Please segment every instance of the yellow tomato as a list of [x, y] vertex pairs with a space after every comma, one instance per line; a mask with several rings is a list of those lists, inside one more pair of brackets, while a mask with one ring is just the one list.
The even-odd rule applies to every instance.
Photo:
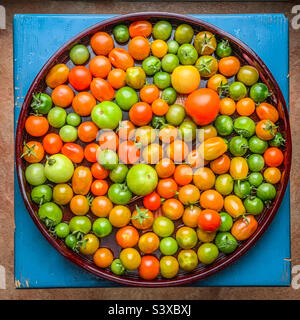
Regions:
[[143, 126], [136, 129], [135, 134], [135, 141], [142, 144], [142, 146], [145, 146], [151, 143], [155, 140], [156, 136], [156, 130], [149, 126]]
[[64, 64], [58, 64], [53, 67], [50, 70], [47, 75], [45, 80], [47, 85], [48, 86], [53, 89], [54, 88], [60, 85], [65, 83], [67, 81], [69, 73], [69, 68]]
[[168, 46], [166, 42], [162, 40], [158, 39], [159, 40], [154, 40], [151, 45], [151, 47], [152, 55], [157, 57], [160, 58], [161, 58], [167, 54], [168, 50]]
[[147, 232], [140, 237], [138, 244], [139, 249], [144, 253], [148, 254], [152, 253], [158, 249], [160, 242], [159, 237], [153, 232]]
[[147, 146], [143, 149], [142, 156], [145, 162], [149, 164], [156, 164], [162, 159], [163, 155], [163, 150], [160, 144], [151, 144]]
[[125, 206], [121, 205], [118, 205], [114, 207], [113, 208], [109, 213], [109, 220], [114, 227], [120, 228], [125, 226], [129, 224], [131, 216], [131, 212], [129, 208]]
[[207, 87], [218, 92], [222, 87], [222, 86], [227, 84], [228, 82], [227, 78], [224, 76], [220, 74], [216, 74], [209, 78], [209, 79], [207, 83]]
[[172, 85], [177, 92], [182, 94], [186, 94], [190, 93], [195, 90], [199, 87], [201, 77], [196, 67], [192, 66], [177, 66], [172, 73], [171, 78]]
[[234, 218], [235, 218], [246, 213], [246, 210], [240, 198], [234, 195], [230, 195], [225, 197], [224, 204], [225, 211], [229, 214]]
[[54, 202], [60, 205], [65, 205], [70, 202], [73, 196], [73, 191], [71, 187], [67, 184], [57, 184], [53, 189], [53, 198]]
[[84, 254], [85, 255], [90, 255], [96, 252], [97, 249], [99, 248], [100, 242], [98, 238], [98, 237], [93, 234], [88, 234], [83, 237], [83, 243], [81, 247], [80, 248], [80, 252]]
[[203, 158], [208, 161], [217, 159], [219, 157], [226, 152], [228, 147], [225, 141], [220, 137], [214, 137], [206, 140], [200, 145], [199, 150], [200, 153]]
[[198, 239], [202, 242], [212, 242], [214, 239], [216, 235], [216, 232], [207, 232], [199, 228], [197, 228], [197, 233]]
[[193, 183], [201, 190], [206, 190], [210, 189], [214, 186], [215, 182], [215, 176], [213, 172], [210, 168], [205, 167], [201, 167], [194, 172], [193, 179]]
[[122, 250], [120, 254], [120, 259], [125, 268], [130, 271], [138, 268], [141, 262], [141, 258], [140, 254], [136, 249], [132, 248], [126, 248]]
[[275, 184], [279, 182], [281, 178], [281, 173], [279, 169], [275, 167], [268, 167], [264, 172], [264, 177], [267, 182], [273, 184]]
[[247, 177], [248, 173], [248, 164], [245, 158], [241, 157], [233, 157], [230, 164], [230, 175], [231, 175], [233, 179], [243, 179]]
[[216, 128], [212, 125], [205, 125], [207, 126], [202, 126], [199, 131], [198, 136], [199, 141], [202, 141], [200, 142], [207, 140], [207, 139], [217, 137], [217, 132]]

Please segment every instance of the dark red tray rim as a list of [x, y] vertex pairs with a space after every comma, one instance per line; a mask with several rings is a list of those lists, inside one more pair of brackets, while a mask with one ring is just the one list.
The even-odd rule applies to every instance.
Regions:
[[[30, 87], [23, 103], [19, 117], [16, 133], [15, 142], [15, 158], [18, 182], [25, 205], [33, 221], [43, 235], [56, 250], [65, 257], [74, 263], [88, 271], [100, 277], [125, 285], [148, 287], [161, 287], [185, 285], [205, 278], [223, 269], [235, 261], [249, 250], [259, 239], [269, 226], [276, 214], [283, 199], [288, 184], [291, 165], [292, 144], [288, 110], [282, 93], [278, 85], [271, 72], [257, 54], [244, 43], [225, 31], [211, 24], [196, 18], [189, 16], [164, 12], [140, 12], [112, 17], [98, 23], [84, 30], [65, 43], [64, 45], [57, 50], [42, 68], [35, 78]], [[259, 227], [253, 235], [245, 242], [240, 245], [237, 250], [226, 258], [226, 259], [206, 268], [197, 274], [188, 274], [178, 279], [161, 279], [150, 281], [139, 279], [120, 277], [99, 268], [92, 264], [89, 264], [80, 257], [74, 253], [61, 247], [48, 232], [46, 228], [36, 215], [27, 196], [25, 188], [25, 181], [23, 176], [21, 155], [23, 143], [22, 136], [22, 132], [24, 128], [26, 112], [30, 104], [31, 98], [39, 83], [45, 76], [51, 67], [63, 52], [83, 37], [90, 35], [110, 25], [125, 21], [146, 20], [151, 18], [177, 19], [187, 23], [191, 23], [217, 34], [227, 38], [233, 43], [247, 53], [250, 60], [255, 61], [263, 68], [264, 72], [274, 88], [277, 96], [282, 105], [284, 115], [283, 119], [286, 130], [286, 147], [284, 165], [284, 175], [283, 182], [279, 191], [279, 195], [276, 200], [265, 219], [260, 223]]]

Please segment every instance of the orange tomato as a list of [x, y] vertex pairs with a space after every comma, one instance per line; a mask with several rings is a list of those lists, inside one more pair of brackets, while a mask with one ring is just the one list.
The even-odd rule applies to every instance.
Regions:
[[113, 254], [110, 249], [104, 248], [99, 248], [94, 254], [93, 259], [94, 263], [99, 267], [104, 268], [106, 268], [110, 266], [113, 260]]
[[96, 139], [96, 138], [98, 131], [98, 127], [91, 121], [88, 121], [81, 123], [78, 128], [78, 137], [81, 141], [86, 142], [90, 142]]
[[137, 36], [130, 40], [128, 47], [128, 51], [129, 53], [134, 59], [139, 60], [143, 60], [150, 55], [150, 45], [148, 39], [142, 36]]
[[184, 212], [184, 207], [182, 203], [178, 200], [173, 198], [171, 199], [165, 200], [162, 206], [162, 211], [163, 215], [172, 220], [177, 220], [181, 218]]
[[134, 65], [134, 60], [131, 56], [125, 49], [121, 48], [114, 48], [109, 54], [109, 59], [111, 63], [115, 68], [119, 68], [125, 71], [130, 67], [133, 67]]
[[72, 179], [72, 187], [75, 194], [77, 194], [86, 195], [89, 191], [91, 186], [92, 180], [92, 176], [91, 172], [89, 168], [84, 166], [78, 166], [74, 171], [74, 173]]
[[108, 190], [108, 182], [107, 184], [106, 180], [95, 180], [91, 185], [91, 192], [96, 196], [102, 196], [106, 194]]
[[84, 157], [84, 153], [83, 148], [79, 145], [75, 143], [65, 143], [61, 149], [61, 153], [68, 157], [72, 162], [76, 163], [80, 163], [83, 161]]
[[38, 137], [42, 136], [48, 132], [49, 126], [48, 120], [44, 117], [42, 116], [38, 116], [32, 115], [28, 117], [25, 122], [25, 129], [28, 134], [34, 137]]
[[170, 159], [166, 158], [162, 158], [155, 166], [155, 169], [159, 178], [169, 178], [173, 174], [175, 170], [175, 166], [174, 162]]
[[98, 142], [101, 148], [101, 150], [104, 150], [109, 149], [115, 151], [118, 149], [119, 143], [119, 139], [116, 133], [112, 130], [109, 130], [102, 132], [100, 136], [99, 135], [99, 140]]
[[94, 96], [97, 100], [101, 102], [104, 101], [110, 101], [114, 98], [115, 94], [115, 92], [112, 86], [105, 80], [101, 78], [94, 78], [91, 83], [90, 86], [91, 91]]
[[157, 86], [152, 84], [148, 85], [146, 85], [142, 88], [141, 89], [139, 94], [140, 96], [141, 101], [145, 102], [149, 104], [152, 104], [155, 100], [159, 98], [160, 92]]
[[215, 174], [222, 174], [227, 173], [230, 167], [230, 159], [225, 153], [218, 158], [210, 162], [210, 167]]
[[197, 227], [198, 223], [198, 218], [201, 211], [201, 209], [197, 206], [192, 205], [188, 207], [184, 210], [184, 212], [182, 218], [183, 223], [187, 226], [193, 228]]
[[54, 154], [59, 153], [63, 145], [63, 144], [62, 140], [58, 134], [52, 133], [48, 133], [43, 139], [43, 146], [46, 152], [50, 154]]
[[138, 268], [139, 276], [143, 279], [147, 280], [151, 280], [155, 279], [158, 275], [160, 270], [160, 265], [159, 261], [156, 257], [148, 255], [146, 255], [141, 258], [141, 262]]
[[87, 197], [83, 195], [76, 195], [71, 199], [70, 204], [70, 209], [73, 214], [78, 215], [86, 215], [89, 210], [89, 201]]
[[160, 241], [158, 236], [154, 233], [152, 232], [147, 232], [141, 236], [138, 242], [138, 246], [141, 251], [142, 252], [148, 254], [152, 253], [158, 249]]
[[201, 207], [206, 208], [204, 209], [209, 209], [217, 211], [219, 211], [223, 208], [224, 202], [224, 200], [221, 194], [215, 190], [211, 189], [212, 190], [207, 190], [202, 193], [201, 194], [200, 199], [200, 203]]
[[272, 167], [277, 167], [281, 165], [284, 159], [284, 156], [282, 152], [279, 148], [275, 147], [271, 147], [266, 150], [264, 154], [264, 159], [267, 166]]
[[63, 107], [63, 108], [67, 107], [71, 104], [74, 97], [74, 93], [72, 89], [69, 86], [65, 85], [58, 85], [52, 92], [51, 97], [53, 102], [56, 106]]
[[124, 70], [117, 68], [116, 68], [112, 70], [108, 73], [107, 80], [111, 86], [115, 89], [120, 89], [120, 88], [125, 86], [126, 84], [126, 80], [125, 82], [126, 76], [126, 74]]
[[198, 202], [200, 198], [200, 192], [198, 188], [195, 185], [191, 184], [187, 184], [179, 189], [178, 196], [179, 201], [185, 205], [192, 205]]
[[273, 184], [275, 184], [279, 182], [281, 178], [281, 173], [279, 169], [275, 167], [268, 167], [264, 172], [264, 177], [267, 182]]
[[268, 140], [266, 141], [273, 139], [277, 131], [277, 126], [270, 120], [260, 120], [256, 125], [256, 134], [259, 138], [263, 140]]
[[131, 226], [126, 226], [119, 229], [116, 234], [116, 240], [119, 246], [123, 248], [131, 248], [135, 246], [138, 242], [139, 238], [139, 234], [136, 228], [135, 228]]
[[50, 70], [46, 76], [45, 81], [47, 85], [48, 86], [53, 89], [54, 88], [60, 85], [65, 83], [68, 79], [69, 73], [69, 68], [64, 64], [58, 64], [54, 66], [50, 69]]
[[239, 100], [236, 105], [236, 110], [239, 115], [244, 116], [249, 116], [254, 113], [255, 109], [255, 102], [250, 98], [244, 98], [240, 100]]
[[69, 77], [68, 77], [70, 85], [75, 89], [79, 91], [81, 91], [87, 89], [90, 85], [92, 80], [92, 76], [90, 70], [83, 66], [77, 66], [73, 68], [72, 68], [69, 73]]
[[90, 41], [91, 46], [94, 52], [98, 55], [107, 55], [110, 53], [114, 46], [114, 41], [113, 39], [108, 33], [104, 32], [96, 32], [92, 37]]
[[109, 220], [114, 227], [120, 228], [125, 226], [129, 224], [131, 216], [131, 212], [129, 208], [125, 206], [121, 205], [117, 205], [113, 207], [109, 214]]
[[242, 241], [248, 239], [256, 230], [258, 226], [258, 224], [256, 220], [253, 215], [249, 215], [242, 217], [235, 221], [231, 229], [231, 232], [234, 237], [238, 240]]
[[93, 163], [97, 161], [97, 150], [100, 148], [98, 144], [94, 143], [87, 144], [84, 150], [84, 155], [87, 161], [91, 162]]
[[99, 180], [106, 179], [108, 177], [109, 173], [109, 171], [104, 168], [97, 162], [91, 166], [91, 172], [94, 178], [97, 179], [101, 179]]
[[110, 62], [108, 58], [105, 56], [96, 56], [90, 61], [89, 66], [90, 71], [94, 77], [99, 78], [106, 78], [111, 70], [112, 67]]
[[96, 104], [96, 100], [92, 94], [88, 92], [79, 92], [74, 98], [72, 102], [72, 107], [75, 112], [81, 116], [88, 116], [90, 115], [93, 108]]
[[197, 168], [205, 165], [205, 161], [201, 156], [200, 152], [196, 149], [190, 152], [187, 157], [187, 162], [191, 168]]
[[128, 140], [130, 137], [135, 131], [135, 127], [133, 123], [128, 120], [124, 120], [120, 122], [119, 125], [117, 132], [118, 135], [121, 140]]
[[234, 56], [230, 56], [220, 59], [219, 64], [219, 69], [220, 73], [227, 77], [229, 77], [233, 76], [238, 73], [238, 72], [240, 68], [240, 63], [239, 59]]
[[158, 39], [159, 40], [155, 40], [151, 43], [151, 47], [152, 55], [158, 57], [156, 58], [161, 58], [167, 54], [168, 50], [168, 46], [166, 42], [162, 40]]
[[175, 127], [171, 125], [164, 125], [159, 131], [159, 138], [164, 144], [171, 143], [175, 140], [178, 134], [178, 129]]
[[208, 209], [206, 209], [201, 211], [198, 217], [198, 227], [202, 230], [208, 232], [212, 232], [216, 231], [219, 227], [221, 223], [221, 218], [218, 212], [214, 210]]
[[234, 100], [230, 98], [222, 98], [220, 102], [220, 111], [219, 109], [220, 114], [225, 115], [229, 115], [227, 116], [233, 115], [236, 109], [236, 104]]
[[113, 205], [109, 198], [108, 198], [105, 196], [98, 196], [94, 198], [91, 203], [91, 209], [92, 213], [98, 217], [107, 217], [112, 209], [113, 207]]
[[272, 105], [268, 103], [264, 102], [263, 101], [256, 109], [256, 113], [260, 120], [270, 120], [274, 123], [276, 123], [277, 122], [279, 118], [279, 114], [276, 108]]
[[167, 103], [167, 102], [162, 99], [158, 99], [154, 100], [151, 106], [152, 107], [152, 111], [155, 115], [160, 116], [161, 116], [165, 115], [168, 111], [169, 107]]
[[152, 226], [154, 219], [153, 213], [149, 210], [144, 208], [140, 208], [137, 206], [136, 205], [136, 210], [133, 211], [131, 218], [131, 222], [135, 228], [143, 230], [150, 228]]
[[215, 176], [212, 170], [206, 167], [202, 167], [204, 168], [200, 168], [195, 171], [193, 177], [193, 183], [201, 190], [206, 190], [210, 189], [214, 186], [215, 182]]
[[162, 179], [158, 182], [157, 189], [157, 193], [163, 198], [167, 199], [171, 198], [175, 196], [178, 189], [178, 186], [176, 182], [171, 178], [165, 178], [167, 179]]
[[131, 38], [133, 38], [137, 36], [141, 36], [148, 37], [151, 35], [152, 31], [152, 24], [148, 21], [144, 21], [144, 20], [142, 21], [136, 21], [131, 23], [129, 27], [129, 33]]
[[215, 91], [220, 92], [221, 89], [222, 91], [222, 86], [224, 86], [228, 84], [228, 82], [227, 78], [223, 75], [219, 74], [215, 74], [208, 79], [207, 84], [207, 88], [209, 88]]
[[40, 142], [36, 141], [30, 141], [25, 144], [24, 143], [23, 152], [22, 156], [24, 160], [30, 163], [36, 163], [41, 161], [44, 157], [44, 148], [42, 144]]
[[189, 148], [187, 144], [184, 141], [180, 140], [176, 140], [170, 144], [167, 148], [167, 156], [175, 162], [182, 163], [187, 156], [189, 152]]
[[151, 107], [148, 103], [144, 102], [139, 102], [135, 104], [134, 104], [129, 111], [129, 118], [131, 122], [138, 126], [142, 126], [146, 125], [151, 121], [152, 117], [152, 111]]
[[199, 142], [202, 142], [207, 140], [211, 138], [217, 137], [217, 132], [216, 128], [212, 125], [205, 125], [207, 126], [202, 126], [200, 130], [198, 136]]
[[188, 184], [192, 181], [193, 177], [193, 172], [192, 168], [189, 165], [183, 164], [176, 166], [176, 168], [174, 172], [174, 179], [176, 182], [178, 184], [183, 186]]

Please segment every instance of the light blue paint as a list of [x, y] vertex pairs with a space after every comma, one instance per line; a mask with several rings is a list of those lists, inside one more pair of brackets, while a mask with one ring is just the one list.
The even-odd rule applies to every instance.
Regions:
[[[18, 182], [15, 176], [15, 278], [20, 281], [22, 287], [27, 287], [26, 280], [30, 288], [61, 287], [110, 287], [119, 285], [112, 282], [100, 279], [83, 270], [60, 255], [45, 239], [33, 223], [25, 207], [19, 192]], [[84, 29], [114, 15], [14, 15], [14, 68], [15, 90], [15, 121], [17, 121], [24, 98], [34, 78], [42, 66], [61, 45]], [[290, 220], [289, 187], [281, 206], [275, 218], [267, 231], [252, 249], [235, 263], [217, 274], [194, 284], [194, 286], [288, 286], [290, 282], [290, 262], [284, 259], [290, 258]], [[198, 18], [213, 24], [238, 37], [248, 45], [259, 55], [269, 68], [278, 82], [286, 100], [288, 103], [289, 82], [287, 78], [288, 70], [288, 20], [281, 14], [253, 14], [249, 15], [193, 15]]]

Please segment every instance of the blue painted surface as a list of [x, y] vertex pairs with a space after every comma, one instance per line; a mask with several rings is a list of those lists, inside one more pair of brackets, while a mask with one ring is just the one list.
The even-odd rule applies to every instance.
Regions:
[[[45, 240], [32, 221], [25, 207], [19, 192], [18, 182], [15, 177], [15, 279], [19, 281], [19, 287], [43, 288], [48, 287], [110, 287], [119, 286], [112, 282], [100, 279], [83, 270], [64, 258]], [[15, 90], [15, 121], [17, 121], [24, 98], [31, 83], [42, 66], [61, 45], [82, 30], [113, 15], [14, 15], [14, 68]], [[271, 226], [254, 247], [245, 255], [232, 265], [215, 275], [194, 284], [194, 286], [286, 286], [290, 284], [290, 262], [284, 259], [290, 258], [290, 213], [289, 192], [288, 188], [281, 206]], [[256, 15], [194, 15], [198, 18], [213, 24], [223, 29], [239, 38], [247, 44], [259, 55], [269, 68], [278, 82], [288, 104], [289, 83], [287, 78], [288, 70], [288, 22], [284, 15], [278, 14]]]

